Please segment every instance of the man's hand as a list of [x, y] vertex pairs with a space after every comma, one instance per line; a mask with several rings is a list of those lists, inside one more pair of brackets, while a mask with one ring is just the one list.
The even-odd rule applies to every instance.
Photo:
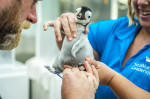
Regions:
[[63, 75], [63, 80], [61, 94], [62, 92], [62, 99], [94, 99], [95, 91], [95, 85], [97, 82], [96, 78], [91, 74], [84, 71], [80, 71], [78, 68], [68, 68], [64, 70]]
[[[63, 34], [61, 32], [62, 28], [64, 30], [65, 34], [67, 37], [68, 41], [72, 41], [73, 39], [73, 38], [77, 37], [77, 26], [75, 20], [75, 14], [73, 13], [65, 13], [63, 14], [54, 21], [49, 21], [45, 23], [43, 27], [45, 31], [48, 29], [48, 26], [53, 27], [54, 27], [55, 37], [56, 35], [56, 40], [60, 42], [63, 41]], [[88, 27], [86, 27], [85, 33], [88, 33]]]

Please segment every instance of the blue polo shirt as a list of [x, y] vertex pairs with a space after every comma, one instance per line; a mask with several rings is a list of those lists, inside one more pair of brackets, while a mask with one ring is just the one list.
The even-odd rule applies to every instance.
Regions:
[[[133, 24], [132, 26], [128, 26], [128, 18], [126, 17], [122, 17], [115, 20], [100, 21], [94, 24], [91, 24], [89, 27], [89, 31], [88, 38], [93, 48], [98, 52], [101, 57], [100, 61], [104, 63], [111, 68], [125, 77], [139, 87], [145, 90], [150, 92], [150, 44], [149, 44], [145, 46], [138, 52], [127, 61], [127, 62], [122, 69], [122, 64], [126, 53], [130, 45], [133, 41], [135, 36], [138, 32], [140, 29], [139, 25], [137, 25]], [[98, 99], [118, 99], [109, 87], [104, 85], [100, 85], [97, 91], [96, 96], [95, 98]]]

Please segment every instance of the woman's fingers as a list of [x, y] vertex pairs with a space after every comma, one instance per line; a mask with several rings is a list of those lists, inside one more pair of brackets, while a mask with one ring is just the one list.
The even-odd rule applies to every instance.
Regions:
[[[94, 79], [93, 77], [94, 81], [96, 90], [99, 84], [99, 76], [97, 71], [94, 65], [89, 66], [91, 65], [87, 62], [89, 61], [85, 61], [85, 65], [84, 63], [86, 71], [92, 75], [93, 75]], [[90, 59], [86, 59], [88, 60], [92, 63], [96, 64], [94, 60], [91, 61]]]
[[99, 76], [97, 71], [94, 65], [89, 66], [91, 65], [87, 62], [89, 61], [87, 61], [86, 60], [84, 65], [87, 72], [94, 75], [98, 82], [99, 82]]
[[97, 71], [94, 65], [90, 66], [92, 67], [93, 74], [99, 83], [99, 76]]
[[86, 57], [85, 60], [89, 62], [88, 63], [91, 65], [94, 65], [96, 69], [97, 67], [98, 69], [98, 66], [97, 61], [91, 58]]
[[84, 64], [85, 68], [87, 72], [93, 74], [92, 68], [91, 67], [89, 63], [87, 62], [89, 61], [85, 61]]

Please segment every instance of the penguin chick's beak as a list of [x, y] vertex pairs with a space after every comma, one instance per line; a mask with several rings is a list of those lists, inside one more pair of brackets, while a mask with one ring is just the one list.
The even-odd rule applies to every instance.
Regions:
[[80, 12], [78, 15], [77, 13], [77, 18], [81, 20], [85, 20], [86, 19]]

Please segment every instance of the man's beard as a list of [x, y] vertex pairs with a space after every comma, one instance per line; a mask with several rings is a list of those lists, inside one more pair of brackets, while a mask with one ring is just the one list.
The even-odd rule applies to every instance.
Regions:
[[16, 47], [17, 47], [18, 44], [20, 40], [21, 34], [22, 25], [21, 20], [21, 3], [16, 0], [13, 4], [12, 2], [12, 5], [4, 9], [0, 12], [0, 49], [3, 50], [10, 50]]

